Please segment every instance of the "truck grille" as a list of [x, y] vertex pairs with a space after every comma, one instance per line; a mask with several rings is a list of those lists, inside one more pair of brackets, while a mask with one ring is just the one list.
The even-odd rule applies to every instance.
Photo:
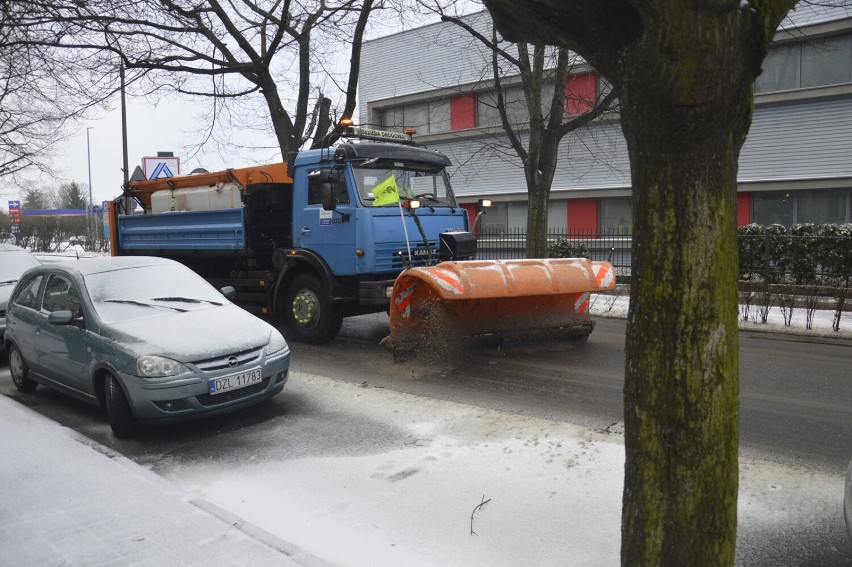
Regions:
[[[380, 272], [385, 271], [398, 271], [404, 268], [403, 257], [407, 258], [407, 249], [405, 241], [400, 242], [382, 243], [376, 245], [376, 271]], [[411, 241], [411, 252], [414, 259], [413, 265], [416, 267], [428, 266], [428, 256], [426, 248], [422, 241]], [[438, 263], [438, 253], [439, 249], [437, 241], [430, 241], [430, 245], [432, 250], [432, 264]], [[398, 252], [403, 251], [402, 257]]]

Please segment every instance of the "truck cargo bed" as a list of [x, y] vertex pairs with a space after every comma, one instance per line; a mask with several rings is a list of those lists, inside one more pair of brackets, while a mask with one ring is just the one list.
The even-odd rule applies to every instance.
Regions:
[[118, 236], [121, 249], [139, 251], [150, 250], [154, 251], [169, 250], [242, 251], [247, 247], [244, 211], [243, 207], [238, 208], [198, 211], [169, 212], [154, 214], [124, 215], [118, 217]]

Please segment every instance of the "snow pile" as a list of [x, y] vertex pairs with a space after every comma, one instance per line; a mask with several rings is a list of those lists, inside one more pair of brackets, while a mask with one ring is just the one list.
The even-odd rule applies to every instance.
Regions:
[[[852, 337], [852, 312], [844, 312], [841, 318], [840, 330], [835, 332], [832, 328], [834, 317], [834, 311], [828, 310], [818, 310], [814, 312], [812, 329], [806, 329], [806, 311], [802, 308], [795, 308], [790, 318], [790, 324], [786, 326], [782, 310], [777, 306], [770, 306], [766, 323], [761, 322], [755, 315], [757, 309], [752, 305], [750, 311], [750, 316], [748, 321], [739, 320], [739, 329], [744, 330], [782, 332], [815, 336], [846, 337]], [[621, 294], [593, 294], [590, 300], [590, 310], [593, 316], [621, 318], [627, 318], [629, 303], [629, 297], [626, 292]], [[743, 314], [743, 305], [738, 308], [738, 314]]]

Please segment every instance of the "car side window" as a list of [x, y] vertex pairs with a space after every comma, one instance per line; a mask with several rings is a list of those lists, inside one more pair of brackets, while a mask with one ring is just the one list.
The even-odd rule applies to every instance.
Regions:
[[17, 305], [37, 309], [38, 299], [38, 293], [44, 275], [39, 274], [30, 279], [27, 283], [22, 286], [19, 290], [13, 301]]
[[49, 313], [57, 311], [68, 310], [74, 314], [74, 318], [82, 316], [80, 300], [75, 288], [71, 281], [63, 276], [54, 274], [49, 277], [45, 290], [44, 297], [42, 303], [42, 309]]

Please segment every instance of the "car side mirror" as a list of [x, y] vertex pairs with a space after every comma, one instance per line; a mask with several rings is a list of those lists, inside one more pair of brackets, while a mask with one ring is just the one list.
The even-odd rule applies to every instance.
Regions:
[[53, 325], [62, 326], [68, 325], [75, 326], [82, 329], [85, 327], [83, 317], [75, 318], [74, 313], [70, 310], [59, 310], [48, 314], [48, 322]]
[[230, 300], [236, 296], [236, 291], [234, 287], [232, 286], [225, 286], [220, 289], [220, 291], [224, 297]]

